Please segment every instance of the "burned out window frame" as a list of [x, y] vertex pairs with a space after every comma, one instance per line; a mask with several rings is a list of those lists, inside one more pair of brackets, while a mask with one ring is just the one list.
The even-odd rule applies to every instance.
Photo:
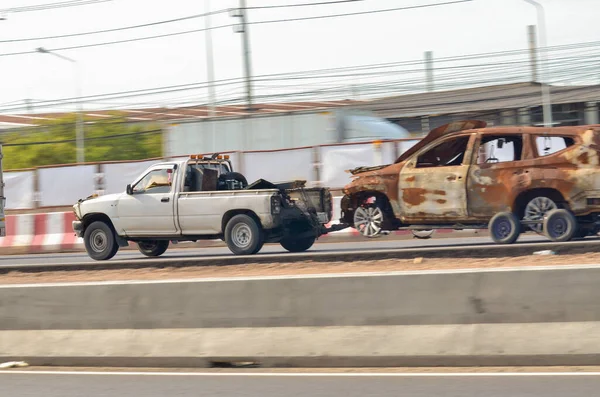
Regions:
[[[434, 169], [467, 165], [471, 162], [472, 158], [473, 146], [476, 137], [476, 133], [462, 133], [435, 140], [421, 150], [414, 154], [409, 162], [410, 166], [415, 169]], [[448, 141], [458, 139], [460, 138], [468, 138], [463, 158], [460, 164], [456, 165], [441, 165], [425, 167], [418, 167], [418, 161], [420, 157], [436, 147]]]
[[[483, 132], [484, 133], [478, 133], [476, 141], [473, 147], [473, 153], [472, 158], [471, 165], [482, 166], [486, 166], [497, 165], [522, 162], [527, 160], [527, 148], [528, 142], [530, 138], [527, 134], [521, 133], [513, 133], [491, 132], [487, 133]], [[505, 137], [507, 138], [516, 137], [521, 139], [521, 150], [519, 158], [508, 161], [503, 161], [495, 163], [479, 163], [478, 158], [480, 149], [483, 141], [485, 137], [495, 137], [500, 138]]]
[[[531, 145], [533, 146], [533, 150], [535, 158], [546, 158], [554, 156], [559, 156], [573, 147], [581, 143], [580, 137], [578, 135], [562, 134], [563, 135], [555, 134], [550, 135], [540, 134], [531, 134]], [[546, 138], [544, 137], [555, 138], [567, 138], [573, 140], [573, 144], [568, 146], [565, 148], [553, 153], [545, 155], [540, 154], [538, 150], [537, 138]]]

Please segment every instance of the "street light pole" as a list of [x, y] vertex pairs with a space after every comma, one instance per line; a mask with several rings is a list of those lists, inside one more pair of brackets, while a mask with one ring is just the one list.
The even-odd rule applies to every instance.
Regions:
[[84, 141], [84, 136], [83, 113], [81, 98], [81, 75], [79, 65], [76, 60], [40, 47], [36, 49], [36, 51], [43, 54], [50, 54], [70, 62], [74, 65], [74, 69], [76, 89], [77, 112], [76, 131], [76, 153], [77, 163], [81, 164], [85, 162]]
[[538, 46], [538, 51], [541, 55], [541, 61], [542, 67], [540, 79], [542, 94], [543, 114], [544, 126], [549, 127], [553, 126], [552, 113], [549, 85], [546, 79], [548, 78], [547, 71], [547, 48], [546, 37], [545, 14], [543, 6], [535, 0], [523, 0], [526, 2], [536, 7], [538, 26], [538, 34], [540, 42], [540, 46]]
[[251, 50], [250, 52], [249, 28], [247, 16], [246, 0], [239, 0], [239, 8], [230, 11], [230, 16], [233, 17], [240, 18], [240, 24], [233, 27], [236, 33], [242, 33], [242, 38], [246, 84], [248, 110], [253, 111], [252, 77], [251, 62], [250, 56]]

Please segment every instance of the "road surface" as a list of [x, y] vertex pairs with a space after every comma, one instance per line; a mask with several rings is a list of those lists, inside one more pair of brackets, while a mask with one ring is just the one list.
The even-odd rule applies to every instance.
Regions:
[[263, 373], [259, 376], [244, 374], [240, 376], [223, 374], [217, 375], [208, 373], [200, 374], [181, 373], [177, 375], [165, 373], [87, 374], [66, 373], [62, 374], [44, 374], [0, 372], [0, 396], [87, 397], [139, 396], [149, 397], [182, 396], [199, 397], [210, 396], [277, 397], [366, 397], [440, 397], [588, 397], [597, 395], [600, 388], [600, 374], [554, 374], [487, 375], [463, 373], [451, 375], [390, 374], [386, 376], [374, 374], [344, 374], [340, 376], [301, 374], [273, 374]]
[[[367, 250], [383, 250], [406, 248], [435, 247], [494, 244], [490, 238], [486, 236], [484, 237], [452, 238], [435, 238], [424, 240], [413, 239], [405, 240], [382, 238], [371, 240], [364, 239], [351, 242], [318, 242], [306, 253], [315, 252], [347, 252]], [[0, 255], [0, 265], [57, 264], [88, 263], [97, 262], [89, 258], [85, 252], [79, 253], [34, 254], [26, 255]], [[213, 247], [211, 248], [188, 248], [180, 249], [172, 248], [160, 257], [165, 258], [223, 257], [233, 255], [227, 247]], [[148, 259], [136, 250], [122, 250], [111, 260], [125, 260]], [[273, 255], [274, 259], [278, 257], [284, 257], [287, 252], [280, 245], [273, 244], [264, 246], [260, 253]], [[534, 235], [527, 235], [520, 238], [518, 243], [549, 242], [545, 237]]]

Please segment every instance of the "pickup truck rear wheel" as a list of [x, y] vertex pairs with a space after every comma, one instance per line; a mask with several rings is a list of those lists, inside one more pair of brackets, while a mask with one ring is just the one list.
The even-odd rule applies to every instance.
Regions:
[[233, 217], [227, 224], [225, 231], [225, 240], [230, 250], [237, 255], [249, 255], [256, 254], [262, 247], [264, 243], [264, 235], [261, 228], [255, 219], [245, 214], [241, 214]]
[[316, 237], [312, 236], [310, 237], [306, 237], [298, 239], [294, 238], [287, 238], [280, 241], [281, 246], [285, 249], [291, 252], [303, 252], [311, 248], [315, 241], [316, 241]]
[[165, 253], [169, 245], [169, 241], [165, 240], [156, 240], [152, 241], [142, 241], [138, 242], [138, 248], [140, 252], [146, 256], [153, 257], [157, 257]]
[[84, 244], [87, 252], [90, 257], [95, 260], [107, 260], [112, 258], [117, 252], [119, 248], [115, 238], [115, 235], [111, 227], [104, 222], [100, 221], [95, 221], [86, 228], [84, 235]]

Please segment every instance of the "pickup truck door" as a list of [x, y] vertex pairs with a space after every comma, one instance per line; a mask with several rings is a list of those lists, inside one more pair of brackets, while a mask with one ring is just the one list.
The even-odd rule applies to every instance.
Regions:
[[425, 221], [432, 223], [440, 221], [458, 221], [468, 217], [466, 184], [473, 145], [476, 134], [460, 134], [433, 142], [410, 158], [400, 172], [399, 185], [399, 201], [402, 217], [407, 221], [414, 223]]
[[128, 236], [152, 236], [173, 235], [177, 234], [177, 228], [175, 222], [175, 203], [173, 198], [177, 174], [174, 165], [163, 165], [152, 168], [132, 185], [132, 194], [123, 195], [119, 201], [117, 210], [121, 227]]

